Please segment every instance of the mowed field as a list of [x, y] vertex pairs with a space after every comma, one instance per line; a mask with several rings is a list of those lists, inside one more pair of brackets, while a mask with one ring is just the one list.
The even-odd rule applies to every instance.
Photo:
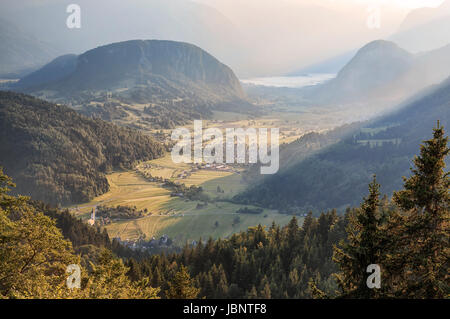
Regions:
[[[288, 223], [292, 216], [281, 214], [273, 210], [265, 210], [260, 214], [236, 214], [237, 210], [244, 206], [222, 201], [211, 202], [204, 206], [200, 202], [186, 200], [182, 198], [170, 196], [171, 191], [158, 183], [147, 181], [138, 171], [145, 171], [145, 165], [151, 166], [150, 171], [153, 176], [160, 176], [189, 185], [201, 185], [210, 198], [217, 199], [229, 198], [246, 187], [238, 173], [212, 170], [199, 170], [191, 173], [191, 175], [183, 179], [177, 178], [179, 173], [190, 168], [188, 164], [175, 164], [171, 161], [170, 155], [159, 159], [140, 164], [135, 171], [115, 172], [107, 176], [110, 186], [110, 191], [85, 204], [71, 207], [72, 212], [83, 218], [89, 218], [91, 210], [98, 205], [115, 206], [119, 205], [136, 206], [138, 210], [148, 209], [148, 215], [138, 219], [118, 221], [105, 226], [111, 237], [119, 237], [123, 240], [130, 239], [158, 237], [166, 233], [173, 240], [176, 245], [182, 245], [187, 241], [211, 238], [224, 238], [236, 232], [242, 231], [259, 224], [269, 226], [273, 221], [282, 225]], [[223, 192], [217, 192], [217, 185]]]

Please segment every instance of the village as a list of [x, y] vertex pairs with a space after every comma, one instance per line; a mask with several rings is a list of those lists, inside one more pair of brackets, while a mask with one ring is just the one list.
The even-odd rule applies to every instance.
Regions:
[[[188, 178], [191, 174], [200, 170], [206, 170], [226, 172], [240, 174], [240, 170], [229, 165], [221, 163], [202, 163], [200, 164], [190, 164], [190, 170], [184, 170], [176, 175], [175, 177], [179, 179], [184, 179]], [[153, 164], [147, 163], [145, 163], [141, 165], [142, 169], [147, 170], [158, 168], [158, 167]], [[156, 181], [158, 180], [153, 180]]]
[[[114, 237], [112, 240], [130, 249], [138, 251], [164, 250], [167, 250], [174, 247], [173, 245], [173, 241], [168, 235], [164, 234], [159, 238], [153, 237], [149, 240], [147, 240], [143, 237], [136, 239], [121, 239], [121, 237]], [[188, 244], [194, 247], [198, 244], [196, 240], [194, 240]]]

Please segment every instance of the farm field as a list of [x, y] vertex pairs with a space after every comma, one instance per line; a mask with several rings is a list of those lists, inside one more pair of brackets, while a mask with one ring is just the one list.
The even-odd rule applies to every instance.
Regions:
[[[121, 205], [134, 206], [139, 210], [148, 210], [146, 216], [136, 219], [115, 221], [105, 226], [111, 237], [119, 237], [123, 240], [157, 237], [166, 234], [178, 245], [182, 245], [187, 241], [193, 240], [224, 237], [259, 224], [269, 226], [273, 221], [281, 225], [288, 223], [292, 216], [266, 209], [260, 214], [236, 214], [237, 209], [247, 206], [226, 202], [247, 187], [240, 175], [245, 168], [233, 165], [223, 169], [209, 168], [198, 169], [195, 164], [174, 163], [169, 153], [161, 158], [138, 164], [134, 171], [113, 172], [107, 176], [110, 186], [110, 191], [87, 203], [71, 208], [76, 215], [89, 220], [91, 210], [98, 205], [113, 206]], [[287, 110], [274, 114], [253, 118], [246, 115], [236, 113], [215, 111], [212, 120], [203, 120], [203, 128], [216, 127], [220, 129], [257, 127], [272, 128], [280, 128], [280, 143], [290, 142], [312, 130], [328, 129], [334, 126], [326, 121], [309, 121], [313, 118], [324, 116], [311, 109], [302, 111]], [[161, 182], [154, 182], [144, 177], [150, 175], [190, 186], [201, 186], [205, 194], [214, 201], [205, 205], [198, 201], [190, 201], [183, 198], [171, 196], [172, 191], [162, 186]], [[162, 132], [169, 140], [171, 130], [156, 130], [152, 133]], [[192, 131], [194, 126], [190, 123], [184, 126]]]
[[169, 200], [162, 206], [169, 211], [166, 215], [151, 215], [139, 219], [114, 223], [107, 226], [106, 228], [111, 237], [119, 237], [123, 239], [135, 239], [145, 235], [145, 238], [157, 237], [165, 234], [172, 238], [176, 245], [182, 245], [187, 242], [194, 240], [213, 238], [225, 238], [234, 233], [245, 230], [249, 227], [258, 225], [258, 224], [270, 226], [273, 221], [283, 225], [288, 223], [292, 216], [279, 214], [275, 211], [266, 210], [262, 213], [257, 215], [245, 214], [237, 214], [236, 210], [243, 206], [233, 204], [224, 202], [213, 203], [201, 209], [196, 208], [197, 202], [194, 201], [186, 202], [178, 198]]
[[[189, 185], [201, 186], [211, 199], [224, 199], [229, 198], [245, 188], [240, 175], [233, 172], [210, 170], [204, 169], [193, 172], [187, 177], [183, 179], [177, 178], [178, 174], [191, 168], [188, 164], [174, 164], [168, 156], [138, 165], [136, 171], [115, 172], [107, 176], [110, 186], [110, 191], [85, 204], [69, 207], [78, 216], [85, 219], [89, 219], [91, 210], [98, 205], [113, 206], [121, 205], [134, 206], [139, 210], [147, 209], [149, 214], [141, 218], [117, 221], [105, 226], [111, 238], [119, 237], [123, 240], [130, 240], [140, 238], [148, 239], [166, 234], [173, 240], [176, 245], [183, 245], [186, 241], [199, 240], [199, 238], [223, 238], [240, 231], [259, 224], [269, 226], [274, 221], [278, 224], [284, 225], [290, 220], [292, 216], [280, 214], [276, 211], [266, 209], [260, 214], [236, 214], [237, 209], [244, 207], [252, 207], [219, 201], [206, 204], [196, 201], [191, 201], [177, 197], [171, 197], [171, 190], [163, 187], [159, 182], [151, 182], [144, 178], [140, 172], [148, 170], [154, 176], [159, 176]], [[219, 185], [221, 192], [216, 192]], [[144, 169], [151, 165], [150, 169]]]
[[[110, 191], [87, 203], [71, 208], [72, 212], [85, 219], [89, 219], [91, 210], [99, 205], [112, 206], [135, 206], [137, 210], [147, 210], [146, 216], [136, 219], [116, 220], [105, 226], [111, 237], [119, 237], [124, 240], [156, 237], [166, 234], [179, 246], [188, 241], [211, 237], [215, 238], [224, 237], [259, 224], [269, 226], [274, 220], [277, 224], [284, 225], [291, 219], [291, 215], [285, 215], [273, 210], [266, 209], [260, 214], [235, 214], [238, 209], [247, 206], [226, 202], [247, 187], [241, 176], [244, 168], [236, 165], [227, 165], [223, 168], [214, 167], [198, 169], [196, 164], [173, 163], [169, 152], [165, 157], [138, 164], [134, 170], [110, 173], [107, 177], [110, 185]], [[255, 118], [236, 113], [215, 111], [212, 119], [203, 121], [203, 128], [216, 127], [220, 129], [258, 127], [280, 129], [280, 143], [288, 143], [313, 130], [321, 130], [331, 128], [332, 124], [322, 119], [323, 115], [311, 109], [293, 111], [288, 108], [283, 111]], [[190, 201], [183, 198], [171, 196], [172, 190], [164, 187], [161, 182], [152, 181], [144, 176], [158, 177], [188, 186], [201, 186], [204, 193], [213, 201], [205, 205], [198, 201]], [[159, 133], [170, 139], [170, 130], [156, 130], [148, 133], [153, 134]], [[190, 123], [184, 126], [192, 131], [194, 126]], [[309, 121], [320, 117], [323, 121]]]
[[[324, 115], [324, 110], [317, 110], [313, 108], [300, 109], [291, 107], [283, 111], [275, 111], [269, 114], [257, 117], [251, 117], [247, 115], [238, 113], [218, 111], [214, 111], [211, 119], [201, 121], [204, 129], [209, 128], [220, 128], [224, 133], [226, 128], [241, 128], [245, 129], [250, 128], [279, 128], [279, 139], [280, 144], [285, 143], [289, 143], [299, 138], [303, 135], [309, 132], [314, 131], [318, 132], [330, 129], [346, 122], [343, 118], [336, 122], [337, 115], [330, 116]], [[171, 134], [172, 130], [166, 129], [148, 129], [144, 130], [156, 137], [162, 133], [164, 137], [161, 139], [168, 142], [171, 138]], [[193, 121], [183, 126], [193, 132]]]

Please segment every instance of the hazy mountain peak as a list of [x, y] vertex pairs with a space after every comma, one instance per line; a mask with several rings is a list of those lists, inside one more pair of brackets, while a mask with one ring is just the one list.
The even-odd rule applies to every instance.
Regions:
[[[213, 85], [229, 85], [239, 90], [238, 83], [231, 69], [197, 46], [188, 43], [162, 40], [131, 40], [129, 41], [114, 43], [90, 50], [79, 56], [76, 73], [90, 73], [103, 72], [107, 74], [112, 72], [116, 73], [119, 77], [114, 77], [109, 80], [114, 81], [121, 81], [120, 76], [129, 75], [133, 74], [138, 75], [142, 78], [149, 74], [163, 76], [168, 79], [177, 81], [184, 80], [207, 83]], [[92, 68], [96, 68], [94, 72]]]
[[370, 42], [364, 46], [359, 50], [359, 53], [362, 53], [366, 51], [383, 49], [384, 50], [398, 50], [398, 49], [402, 50], [397, 44], [391, 41], [384, 40], [382, 39], [378, 39], [380, 40], [375, 40], [371, 42]]
[[406, 17], [402, 23], [399, 29], [400, 32], [408, 30], [418, 26], [423, 25], [433, 20], [444, 16], [450, 14], [450, 1], [446, 0], [448, 1], [443, 2], [439, 7], [435, 8], [425, 7], [412, 10]]
[[23, 78], [19, 81], [18, 85], [24, 87], [31, 87], [37, 85], [41, 85], [47, 83], [52, 83], [57, 81], [63, 79], [69, 75], [76, 69], [77, 61], [78, 56], [74, 54], [67, 54], [56, 58], [46, 65], [40, 69], [34, 72]]
[[51, 60], [57, 53], [52, 47], [28, 33], [20, 28], [1, 18], [0, 19], [0, 75], [4, 76], [5, 75], [13, 76], [21, 74], [34, 69]]
[[413, 59], [413, 55], [402, 49], [392, 42], [381, 40], [377, 40], [366, 45], [358, 51], [354, 58], [339, 72], [336, 81], [343, 85], [346, 90], [356, 92], [361, 92], [384, 85], [396, 78], [408, 70]]
[[231, 69], [197, 46], [188, 43], [162, 40], [132, 40], [101, 46], [86, 52], [78, 56], [71, 55], [58, 58], [38, 71], [22, 79], [18, 84], [23, 88], [28, 88], [32, 91], [49, 87], [58, 91], [113, 90], [120, 88], [131, 88], [142, 85], [159, 86], [168, 88], [180, 86], [197, 92], [209, 90], [212, 95], [242, 98], [244, 96], [238, 80]]
[[404, 48], [411, 52], [415, 53], [433, 50], [450, 43], [450, 39], [448, 31], [450, 27], [450, 1], [446, 0], [439, 8], [424, 8], [413, 10], [404, 20], [398, 32], [391, 36], [390, 39], [394, 41]]
[[405, 69], [409, 64], [413, 57], [414, 56], [393, 42], [382, 40], [377, 40], [367, 44], [358, 51], [353, 59], [339, 72], [338, 77], [346, 76], [349, 72], [353, 72], [357, 69], [363, 72], [372, 71], [373, 75], [388, 71], [386, 72], [393, 74]]

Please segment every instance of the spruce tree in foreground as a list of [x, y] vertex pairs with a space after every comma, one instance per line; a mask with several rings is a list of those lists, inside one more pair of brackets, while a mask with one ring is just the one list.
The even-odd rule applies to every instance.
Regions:
[[[448, 141], [443, 128], [438, 124], [432, 139], [425, 141], [420, 150], [420, 155], [414, 159], [414, 166], [411, 170], [412, 174], [409, 178], [404, 178], [404, 189], [394, 193], [393, 200], [396, 208], [388, 214], [380, 214], [379, 186], [374, 179], [370, 186], [370, 193], [355, 216], [351, 216], [348, 232], [348, 242], [335, 249], [334, 260], [339, 264], [341, 271], [336, 277], [341, 291], [340, 296], [346, 298], [366, 298], [379, 297], [402, 298], [448, 298], [450, 294], [448, 270], [450, 266], [449, 223], [450, 205], [449, 188], [450, 184], [449, 173], [445, 173], [445, 159], [449, 152]], [[381, 266], [381, 289], [368, 289], [366, 283], [367, 275], [365, 267], [373, 263]]]
[[355, 214], [350, 214], [349, 219], [349, 224], [347, 230], [347, 242], [341, 242], [340, 247], [335, 246], [333, 260], [339, 265], [341, 272], [335, 275], [340, 291], [340, 298], [374, 298], [380, 295], [379, 290], [368, 288], [366, 281], [369, 274], [366, 271], [368, 266], [372, 264], [381, 264], [383, 251], [381, 246], [382, 238], [380, 230], [383, 220], [380, 210], [380, 185], [377, 183], [375, 175], [372, 182], [369, 185], [369, 194]]
[[169, 299], [193, 299], [197, 298], [198, 294], [199, 294], [200, 290], [194, 286], [193, 281], [190, 276], [185, 266], [181, 265], [180, 269], [175, 275], [173, 281], [169, 284], [169, 288], [166, 292], [166, 297]]
[[65, 289], [65, 280], [67, 276], [65, 272], [67, 265], [79, 262], [78, 257], [73, 254], [71, 243], [64, 239], [59, 229], [57, 229], [53, 220], [39, 212], [36, 212], [32, 206], [28, 204], [29, 199], [25, 197], [8, 195], [9, 189], [15, 186], [11, 179], [3, 173], [2, 167], [0, 167], [0, 299], [7, 298], [61, 298], [67, 296], [69, 290]]
[[414, 159], [414, 166], [411, 170], [412, 176], [404, 180], [404, 189], [394, 194], [393, 200], [401, 210], [394, 222], [391, 250], [393, 250], [387, 263], [392, 274], [390, 282], [393, 296], [409, 298], [442, 298], [450, 296], [449, 276], [448, 271], [450, 267], [450, 247], [449, 243], [450, 201], [449, 189], [450, 183], [449, 173], [445, 171], [445, 157], [449, 154], [448, 139], [445, 135], [443, 126], [438, 125], [434, 130], [433, 138], [424, 142], [420, 150], [420, 155]]

